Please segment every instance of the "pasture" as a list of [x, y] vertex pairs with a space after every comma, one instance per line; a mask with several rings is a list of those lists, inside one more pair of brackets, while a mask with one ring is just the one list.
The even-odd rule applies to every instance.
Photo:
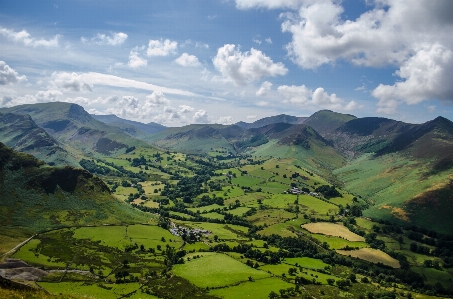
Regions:
[[[207, 252], [205, 253], [195, 253], [187, 255], [185, 264], [178, 264], [173, 267], [173, 273], [186, 279], [195, 285], [201, 288], [226, 286], [248, 280], [249, 275], [254, 279], [259, 279], [271, 276], [268, 273], [254, 269], [224, 254]], [[198, 255], [201, 257], [195, 258], [193, 257]]]
[[274, 278], [265, 278], [249, 282], [245, 282], [235, 286], [231, 286], [227, 288], [216, 289], [209, 292], [209, 294], [223, 298], [228, 299], [241, 299], [245, 298], [256, 299], [267, 299], [270, 292], [278, 293], [280, 289], [287, 289], [295, 286], [280, 279]]
[[365, 260], [374, 263], [381, 263], [385, 265], [389, 266], [393, 268], [400, 268], [400, 265], [398, 261], [387, 254], [379, 250], [370, 248], [360, 248], [362, 249], [349, 251], [343, 250], [335, 250], [340, 254], [357, 258]]
[[312, 238], [313, 237], [322, 243], [325, 242], [328, 244], [330, 249], [341, 249], [346, 247], [346, 246], [354, 248], [358, 247], [359, 248], [369, 247], [368, 246], [368, 244], [362, 241], [357, 241], [353, 242], [339, 237], [323, 235], [319, 234], [312, 234]]
[[347, 240], [355, 242], [360, 241], [365, 241], [363, 237], [356, 234], [350, 231], [344, 226], [340, 224], [323, 222], [319, 222], [317, 223], [309, 223], [302, 225], [302, 227], [312, 233], [333, 236], [341, 237]]

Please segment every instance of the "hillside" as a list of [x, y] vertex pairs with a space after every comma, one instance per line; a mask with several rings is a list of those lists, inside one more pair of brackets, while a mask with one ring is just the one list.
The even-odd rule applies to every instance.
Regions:
[[206, 153], [210, 151], [214, 148], [223, 148], [231, 152], [236, 153], [236, 150], [233, 144], [234, 142], [242, 139], [246, 131], [238, 126], [212, 125], [197, 125], [193, 124], [179, 128], [169, 128], [164, 131], [152, 135], [148, 135], [145, 140], [157, 146], [168, 149], [189, 153]]
[[310, 126], [316, 130], [320, 135], [324, 136], [333, 131], [342, 125], [351, 120], [356, 119], [356, 117], [352, 115], [339, 113], [328, 110], [322, 110], [315, 113], [309, 117], [303, 123]]
[[0, 205], [1, 209], [0, 218], [0, 234], [9, 234], [17, 230], [25, 231], [30, 233], [58, 227], [80, 225], [116, 223], [140, 221], [145, 221], [147, 217], [114, 198], [106, 184], [100, 179], [83, 170], [70, 167], [45, 167], [43, 162], [30, 155], [17, 152], [0, 143]]
[[147, 144], [134, 138], [117, 128], [105, 124], [93, 118], [80, 105], [68, 103], [53, 102], [51, 103], [32, 104], [16, 106], [11, 108], [1, 108], [0, 112], [7, 113], [26, 114], [30, 115], [36, 124], [43, 129], [60, 143], [65, 146], [68, 151], [75, 149], [81, 152], [94, 153], [98, 153], [106, 155], [110, 155], [134, 145], [147, 146]]
[[114, 115], [92, 115], [91, 116], [96, 119], [108, 125], [116, 127], [129, 134], [137, 138], [139, 138], [147, 134], [154, 134], [162, 131], [166, 129], [166, 127], [162, 125], [153, 122], [145, 124], [140, 122], [123, 119]]
[[252, 123], [240, 122], [236, 123], [235, 125], [242, 127], [240, 128], [248, 129], [257, 128], [265, 126], [271, 124], [279, 123], [296, 124], [302, 124], [308, 118], [304, 117], [299, 117], [282, 114], [280, 115], [279, 115], [268, 117], [263, 118]]
[[29, 115], [21, 115], [9, 113], [0, 113], [0, 142], [18, 151], [31, 154], [51, 165], [76, 165], [78, 164], [73, 157], [69, 155], [67, 151], [52, 137], [43, 129], [38, 127]]

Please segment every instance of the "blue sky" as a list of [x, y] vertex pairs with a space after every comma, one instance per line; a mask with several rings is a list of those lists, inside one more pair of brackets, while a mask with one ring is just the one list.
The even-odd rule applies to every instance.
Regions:
[[39, 102], [64, 101], [78, 103], [91, 113], [108, 114], [143, 122], [158, 122], [170, 127], [194, 123], [216, 123], [229, 124], [241, 121], [251, 122], [260, 118], [283, 113], [298, 116], [308, 116], [322, 108], [362, 116], [378, 116], [416, 123], [424, 122], [441, 115], [453, 120], [453, 85], [450, 79], [453, 67], [453, 0], [420, 0], [415, 2], [402, 0], [198, 0], [108, 1], [16, 1], [2, 0], [0, 6], [0, 107]]

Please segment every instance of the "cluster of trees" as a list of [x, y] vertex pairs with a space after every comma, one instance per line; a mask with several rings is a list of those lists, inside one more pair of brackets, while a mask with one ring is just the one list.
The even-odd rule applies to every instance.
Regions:
[[315, 192], [321, 193], [324, 197], [330, 199], [328, 198], [342, 197], [341, 193], [337, 190], [335, 186], [323, 185], [321, 185], [315, 189]]

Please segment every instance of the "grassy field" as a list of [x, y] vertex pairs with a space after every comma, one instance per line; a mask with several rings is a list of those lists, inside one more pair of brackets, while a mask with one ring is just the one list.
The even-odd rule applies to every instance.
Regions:
[[400, 268], [400, 265], [398, 261], [391, 257], [387, 254], [379, 250], [370, 248], [360, 248], [362, 249], [349, 251], [343, 250], [337, 250], [338, 253], [344, 255], [354, 257], [368, 261], [374, 263], [381, 263], [388, 266], [395, 268]]
[[330, 249], [341, 249], [346, 247], [347, 246], [354, 248], [359, 247], [357, 248], [361, 248], [368, 247], [368, 244], [362, 241], [357, 241], [353, 242], [339, 237], [325, 235], [317, 234], [312, 234], [312, 238], [313, 237], [321, 242], [321, 243], [326, 242], [329, 246]]
[[282, 262], [292, 265], [297, 265], [301, 267], [315, 269], [324, 269], [324, 268], [329, 265], [325, 263], [318, 259], [311, 258], [307, 257], [302, 257], [298, 258], [285, 258]]
[[[50, 293], [55, 295], [64, 294], [75, 296], [80, 298], [84, 298], [115, 299], [122, 295], [124, 295], [139, 289], [139, 283], [115, 284], [102, 284], [103, 287], [101, 287], [97, 284], [87, 284], [83, 282], [62, 282], [58, 283], [44, 282], [39, 282], [38, 285], [46, 290]], [[131, 298], [143, 298], [143, 294], [137, 294], [136, 296], [128, 297]], [[153, 296], [152, 296], [149, 298], [158, 298]], [[89, 297], [86, 295], [89, 294]]]
[[312, 233], [333, 236], [341, 237], [349, 241], [354, 241], [352, 242], [360, 241], [364, 242], [364, 238], [350, 231], [344, 226], [340, 224], [323, 222], [319, 222], [317, 223], [308, 223], [303, 225], [302, 227]]
[[[268, 273], [254, 269], [224, 254], [212, 253], [189, 254], [187, 257], [192, 257], [192, 259], [184, 264], [174, 266], [173, 270], [174, 274], [187, 279], [195, 285], [202, 288], [211, 287], [228, 286], [243, 281], [247, 281], [250, 275], [254, 280], [271, 276]], [[194, 259], [194, 255], [199, 255], [202, 257]]]
[[248, 228], [242, 226], [226, 224], [208, 223], [193, 222], [179, 221], [174, 222], [184, 226], [194, 228], [198, 228], [207, 230], [212, 232], [208, 238], [213, 239], [214, 235], [218, 235], [219, 239], [226, 240], [230, 240], [247, 239], [245, 236], [248, 230]]
[[246, 282], [238, 285], [220, 289], [213, 290], [209, 292], [210, 294], [221, 297], [227, 299], [240, 299], [244, 298], [263, 299], [267, 299], [269, 294], [273, 291], [273, 292], [278, 293], [280, 289], [287, 289], [294, 286], [292, 284], [288, 283], [276, 278], [266, 278], [262, 279], [256, 280], [252, 282]]

